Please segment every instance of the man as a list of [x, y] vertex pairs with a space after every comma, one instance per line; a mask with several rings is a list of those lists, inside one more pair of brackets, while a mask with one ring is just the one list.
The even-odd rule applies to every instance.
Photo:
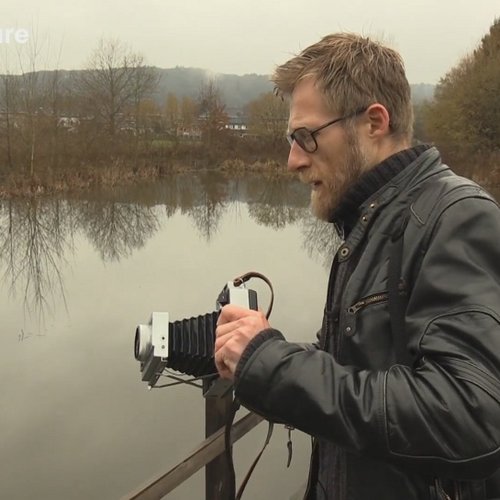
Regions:
[[262, 313], [229, 305], [223, 309], [218, 322], [215, 359], [220, 375], [234, 380], [235, 394], [245, 406], [271, 420], [289, 424], [313, 436], [313, 451], [306, 498], [343, 500], [480, 499], [500, 498], [500, 391], [500, 211], [498, 205], [473, 182], [455, 175], [440, 159], [437, 149], [424, 145], [411, 147], [412, 113], [409, 87], [400, 56], [394, 51], [368, 39], [350, 34], [329, 35], [277, 69], [273, 79], [279, 92], [290, 97], [288, 168], [311, 187], [311, 205], [315, 216], [335, 223], [344, 241], [337, 252], [331, 270], [322, 329], [317, 344], [306, 345], [287, 342], [281, 332], [271, 328]]

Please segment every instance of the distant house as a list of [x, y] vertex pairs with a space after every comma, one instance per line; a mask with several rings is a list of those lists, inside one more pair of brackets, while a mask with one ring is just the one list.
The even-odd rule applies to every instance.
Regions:
[[227, 115], [228, 121], [224, 128], [240, 133], [245, 133], [248, 129], [247, 121], [246, 117], [243, 112], [236, 110], [232, 111], [229, 111]]

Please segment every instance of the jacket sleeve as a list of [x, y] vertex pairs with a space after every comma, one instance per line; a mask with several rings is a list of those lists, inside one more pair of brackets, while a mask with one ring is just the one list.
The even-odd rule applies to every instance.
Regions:
[[417, 361], [412, 367], [394, 365], [387, 370], [373, 371], [338, 364], [330, 354], [320, 350], [305, 350], [301, 345], [286, 342], [280, 334], [270, 335], [256, 346], [249, 357], [240, 361], [235, 384], [236, 394], [245, 406], [269, 419], [287, 423], [312, 435], [331, 440], [340, 446], [378, 458], [456, 479], [479, 479], [488, 476], [500, 467], [500, 244], [500, 212], [493, 202], [477, 199], [465, 199], [447, 209], [437, 222], [409, 297], [405, 326], [410, 348]]

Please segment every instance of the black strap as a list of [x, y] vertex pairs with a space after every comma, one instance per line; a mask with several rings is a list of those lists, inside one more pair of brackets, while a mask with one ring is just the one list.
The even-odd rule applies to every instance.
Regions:
[[[388, 270], [388, 307], [390, 316], [391, 330], [397, 363], [412, 367], [413, 360], [408, 348], [408, 337], [405, 327], [405, 319], [408, 302], [408, 288], [402, 276], [402, 267], [404, 244], [404, 234], [410, 217], [409, 210], [400, 218], [401, 222], [392, 236]], [[454, 491], [453, 498], [460, 498], [464, 500], [470, 500], [482, 498], [486, 498], [486, 481], [482, 480], [475, 481], [452, 481]], [[451, 498], [443, 488], [441, 479], [435, 477], [430, 486], [431, 498]], [[415, 194], [422, 192], [421, 187], [411, 198], [416, 199]], [[457, 200], [464, 195], [457, 191]], [[437, 217], [440, 212], [435, 212]]]
[[404, 216], [402, 221], [397, 231], [393, 234], [392, 239], [388, 271], [388, 306], [390, 318], [393, 343], [396, 356], [396, 362], [408, 366], [412, 366], [412, 359], [407, 344], [408, 339], [406, 334], [405, 323], [405, 316], [408, 303], [407, 292], [404, 281], [402, 277], [402, 265], [404, 242], [404, 234], [408, 221], [408, 217]]
[[269, 442], [272, 435], [273, 429], [273, 423], [269, 421], [268, 424], [268, 432], [264, 444], [259, 453], [254, 460], [251, 466], [243, 480], [237, 493], [235, 500], [240, 500], [242, 496], [249, 479], [262, 455]]
[[[396, 228], [391, 238], [392, 242], [390, 252], [388, 274], [388, 307], [390, 316], [391, 330], [397, 363], [412, 366], [413, 360], [408, 349], [408, 338], [405, 327], [405, 317], [408, 304], [408, 285], [402, 276], [402, 266], [404, 243], [404, 234], [410, 218], [410, 207], [427, 186], [435, 181], [436, 174], [428, 178], [417, 187], [408, 193], [406, 207], [401, 214], [399, 222], [395, 224]], [[470, 181], [456, 176], [447, 194], [453, 191], [455, 200], [463, 198], [464, 194], [456, 188], [470, 186]], [[429, 228], [433, 226], [435, 219], [428, 223]], [[439, 217], [440, 211], [435, 211], [435, 217]]]
[[229, 495], [230, 499], [240, 500], [247, 484], [254, 470], [271, 438], [274, 426], [272, 422], [268, 421], [268, 432], [263, 446], [251, 465], [240, 486], [237, 493], [236, 490], [236, 483], [235, 472], [232, 453], [231, 438], [231, 431], [235, 416], [241, 405], [236, 397], [232, 402], [231, 411], [225, 427], [225, 453], [230, 476]]

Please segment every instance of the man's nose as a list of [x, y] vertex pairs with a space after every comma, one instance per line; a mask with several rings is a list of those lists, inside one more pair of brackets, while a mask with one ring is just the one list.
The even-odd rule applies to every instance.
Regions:
[[309, 154], [300, 147], [296, 141], [293, 141], [290, 148], [287, 165], [287, 169], [292, 172], [295, 172], [302, 168], [310, 165], [310, 159]]

